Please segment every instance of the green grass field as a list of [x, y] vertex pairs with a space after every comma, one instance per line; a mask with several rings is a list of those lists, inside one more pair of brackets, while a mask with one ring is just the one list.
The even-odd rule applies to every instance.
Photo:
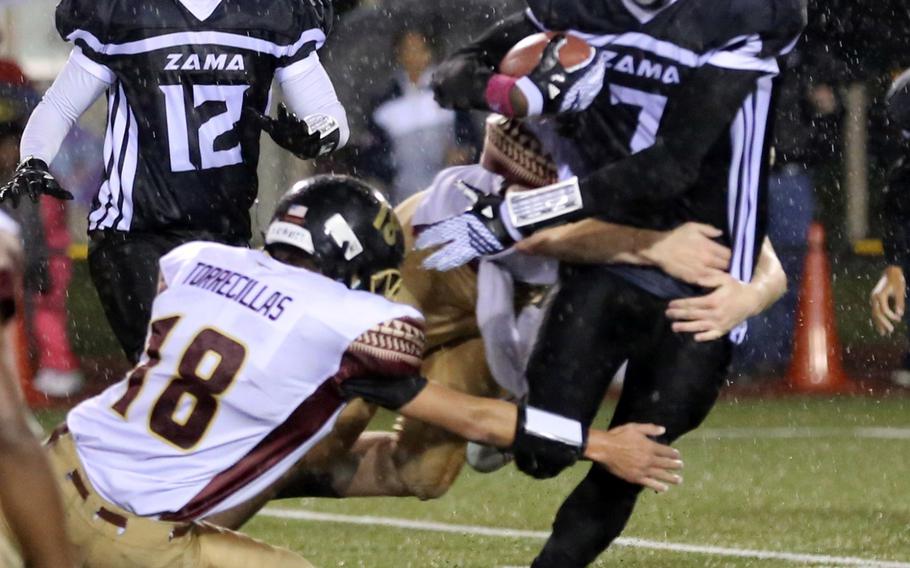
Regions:
[[[798, 399], [722, 401], [702, 428], [678, 444], [686, 463], [684, 484], [665, 495], [644, 494], [624, 536], [649, 541], [640, 546], [618, 546], [601, 556], [596, 566], [651, 567], [683, 567], [868, 566], [910, 568], [910, 399]], [[478, 536], [476, 530], [445, 532], [383, 526], [389, 522], [353, 524], [351, 516], [370, 516], [409, 521], [546, 532], [558, 505], [587, 468], [579, 466], [555, 480], [541, 482], [526, 478], [510, 466], [496, 474], [482, 475], [466, 470], [449, 494], [438, 501], [420, 502], [414, 499], [291, 500], [274, 503], [244, 529], [260, 539], [297, 549], [320, 567], [414, 568], [527, 566], [541, 545], [540, 537]], [[654, 549], [657, 542], [747, 550], [745, 558], [722, 552], [706, 553]], [[833, 557], [825, 559], [756, 558], [748, 550]], [[340, 516], [334, 522], [278, 518], [276, 514], [322, 513]], [[59, 422], [63, 412], [45, 412], [39, 417], [47, 427]], [[384, 414], [375, 426], [388, 427], [391, 417]]]
[[[685, 483], [667, 495], [644, 494], [625, 536], [650, 541], [838, 557], [801, 561], [660, 550], [646, 547], [618, 546], [601, 556], [596, 566], [652, 567], [831, 566], [910, 566], [910, 399], [841, 399], [832, 401], [785, 399], [770, 401], [722, 402], [701, 430], [679, 444], [686, 462]], [[528, 566], [542, 542], [536, 534], [526, 538], [450, 533], [375, 525], [350, 524], [348, 516], [368, 516], [507, 529], [546, 531], [557, 506], [586, 469], [582, 465], [554, 480], [541, 483], [522, 476], [511, 467], [490, 476], [466, 471], [446, 497], [425, 504], [413, 499], [299, 500], [274, 503], [270, 509], [328, 513], [345, 516], [333, 522], [278, 518], [261, 514], [246, 529], [254, 536], [299, 550], [318, 566], [387, 568]], [[843, 556], [868, 560], [847, 562]]]

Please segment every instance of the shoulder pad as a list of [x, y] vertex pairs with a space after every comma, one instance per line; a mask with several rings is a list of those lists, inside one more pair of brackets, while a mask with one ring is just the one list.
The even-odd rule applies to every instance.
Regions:
[[72, 33], [78, 30], [82, 30], [90, 33], [95, 37], [103, 39], [108, 28], [108, 23], [112, 10], [110, 3], [103, 0], [98, 1], [88, 0], [61, 0], [56, 9], [55, 16], [57, 31], [63, 39], [67, 40]]
[[320, 28], [328, 37], [332, 29], [334, 21], [334, 11], [333, 0], [295, 0], [299, 7], [305, 27], [310, 28]]
[[772, 57], [797, 38], [807, 24], [807, 13], [806, 0], [730, 0], [725, 25], [716, 27], [723, 36], [718, 43], [723, 44], [730, 40], [742, 36], [758, 35], [767, 44], [764, 50]]
[[207, 242], [195, 241], [180, 245], [163, 256], [159, 260], [159, 265], [160, 275], [169, 286], [173, 279], [179, 271], [197, 257], [206, 249], [215, 248], [228, 248], [223, 245]]

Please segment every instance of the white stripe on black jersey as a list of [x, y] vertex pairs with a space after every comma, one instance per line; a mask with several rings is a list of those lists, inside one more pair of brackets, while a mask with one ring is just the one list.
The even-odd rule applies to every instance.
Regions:
[[[764, 77], [759, 80], [758, 89], [745, 102], [732, 127], [731, 140], [733, 150], [730, 177], [728, 204], [729, 210], [729, 230], [732, 240], [733, 257], [730, 270], [733, 277], [745, 283], [751, 280], [755, 266], [755, 261], [763, 243], [755, 241], [759, 233], [757, 226], [760, 207], [760, 196], [768, 117], [770, 112], [772, 88], [772, 77]], [[747, 326], [745, 322], [733, 330], [731, 337], [737, 344], [744, 339]]]
[[122, 86], [117, 82], [111, 88], [108, 98], [108, 126], [105, 139], [104, 152], [106, 178], [103, 183], [98, 196], [98, 204], [89, 215], [89, 231], [109, 229], [129, 231], [132, 218], [133, 203], [132, 196], [139, 151], [138, 144], [138, 132], [135, 115], [129, 104]]

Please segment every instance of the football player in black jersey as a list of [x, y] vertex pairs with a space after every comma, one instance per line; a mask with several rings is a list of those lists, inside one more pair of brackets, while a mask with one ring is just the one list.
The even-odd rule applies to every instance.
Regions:
[[[135, 3], [111, 1], [62, 0], [56, 10], [57, 29], [64, 39], [74, 44], [68, 63], [33, 114], [22, 138], [20, 165], [12, 181], [0, 190], [0, 200], [45, 194], [71, 199], [47, 171], [70, 127], [103, 93], [107, 93], [108, 119], [104, 155], [106, 178], [94, 200], [87, 224], [91, 240], [88, 265], [109, 321], [129, 358], [134, 361], [141, 350], [156, 284], [159, 257], [181, 243], [200, 239], [245, 245], [251, 237], [250, 208], [256, 198], [260, 132], [264, 129], [281, 146], [304, 159], [316, 158], [346, 144], [348, 131], [345, 113], [317, 54], [330, 30], [333, 14], [330, 0], [157, 0]], [[275, 119], [267, 117], [273, 78], [278, 80], [288, 106], [280, 106]]]
[[[530, 403], [589, 424], [595, 416], [611, 377], [624, 360], [629, 361], [624, 388], [611, 424], [646, 420], [668, 425], [661, 441], [671, 441], [699, 426], [713, 405], [724, 380], [733, 343], [742, 338], [743, 326], [726, 337], [703, 336], [711, 307], [692, 301], [707, 288], [721, 287], [733, 291], [752, 278], [765, 239], [764, 172], [768, 159], [767, 133], [773, 79], [779, 72], [777, 57], [792, 48], [805, 25], [805, 5], [799, 0], [672, 0], [647, 2], [643, 0], [528, 0], [528, 10], [505, 20], [442, 64], [436, 82], [438, 100], [453, 108], [512, 109], [517, 115], [559, 114], [541, 121], [540, 129], [550, 131], [551, 150], [560, 162], [564, 183], [531, 192], [514, 192], [503, 200], [482, 200], [470, 211], [427, 230], [418, 246], [442, 246], [428, 261], [429, 267], [446, 268], [501, 250], [544, 226], [586, 216], [661, 231], [690, 220], [725, 229], [719, 241], [734, 252], [728, 275], [692, 287], [655, 268], [562, 265], [561, 286], [541, 333], [529, 367]], [[532, 566], [568, 568], [588, 565], [620, 534], [630, 516], [640, 490], [599, 467], [594, 467], [561, 507], [548, 542]], [[598, 63], [606, 67], [602, 86], [589, 81], [589, 69], [566, 70], [548, 60], [520, 81], [497, 74], [497, 65], [516, 42], [534, 33], [553, 30], [575, 33], [599, 50]], [[556, 476], [567, 464], [518, 451], [515, 462], [523, 470], [539, 477]]]
[[[892, 84], [887, 97], [887, 114], [890, 125], [900, 139], [901, 156], [890, 172], [883, 211], [885, 233], [883, 240], [885, 255], [888, 264], [871, 295], [872, 321], [880, 335], [890, 335], [905, 316], [906, 292], [905, 271], [910, 264], [910, 198], [910, 70], [906, 70]], [[904, 361], [904, 369], [894, 372], [893, 379], [900, 384], [910, 385], [910, 362]]]

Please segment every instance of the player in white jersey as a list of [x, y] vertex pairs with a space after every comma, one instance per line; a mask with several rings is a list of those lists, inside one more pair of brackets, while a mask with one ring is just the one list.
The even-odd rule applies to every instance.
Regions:
[[673, 470], [681, 467], [677, 451], [649, 440], [663, 431], [658, 425], [635, 425], [613, 432], [583, 431], [578, 423], [528, 407], [464, 395], [427, 382], [419, 373], [424, 344], [420, 312], [382, 297], [393, 294], [401, 281], [398, 268], [404, 253], [400, 223], [378, 192], [351, 178], [325, 176], [299, 184], [282, 199], [266, 236], [267, 252], [198, 242], [178, 247], [161, 260], [161, 291], [155, 301], [145, 355], [128, 378], [75, 408], [50, 442], [50, 453], [66, 497], [69, 531], [87, 566], [310, 566], [302, 557], [200, 521], [241, 507], [259, 506], [296, 462], [331, 431], [339, 414], [350, 399], [360, 397], [475, 440], [499, 446], [533, 447], [541, 452], [596, 460], [628, 480], [660, 489], [680, 480]]

